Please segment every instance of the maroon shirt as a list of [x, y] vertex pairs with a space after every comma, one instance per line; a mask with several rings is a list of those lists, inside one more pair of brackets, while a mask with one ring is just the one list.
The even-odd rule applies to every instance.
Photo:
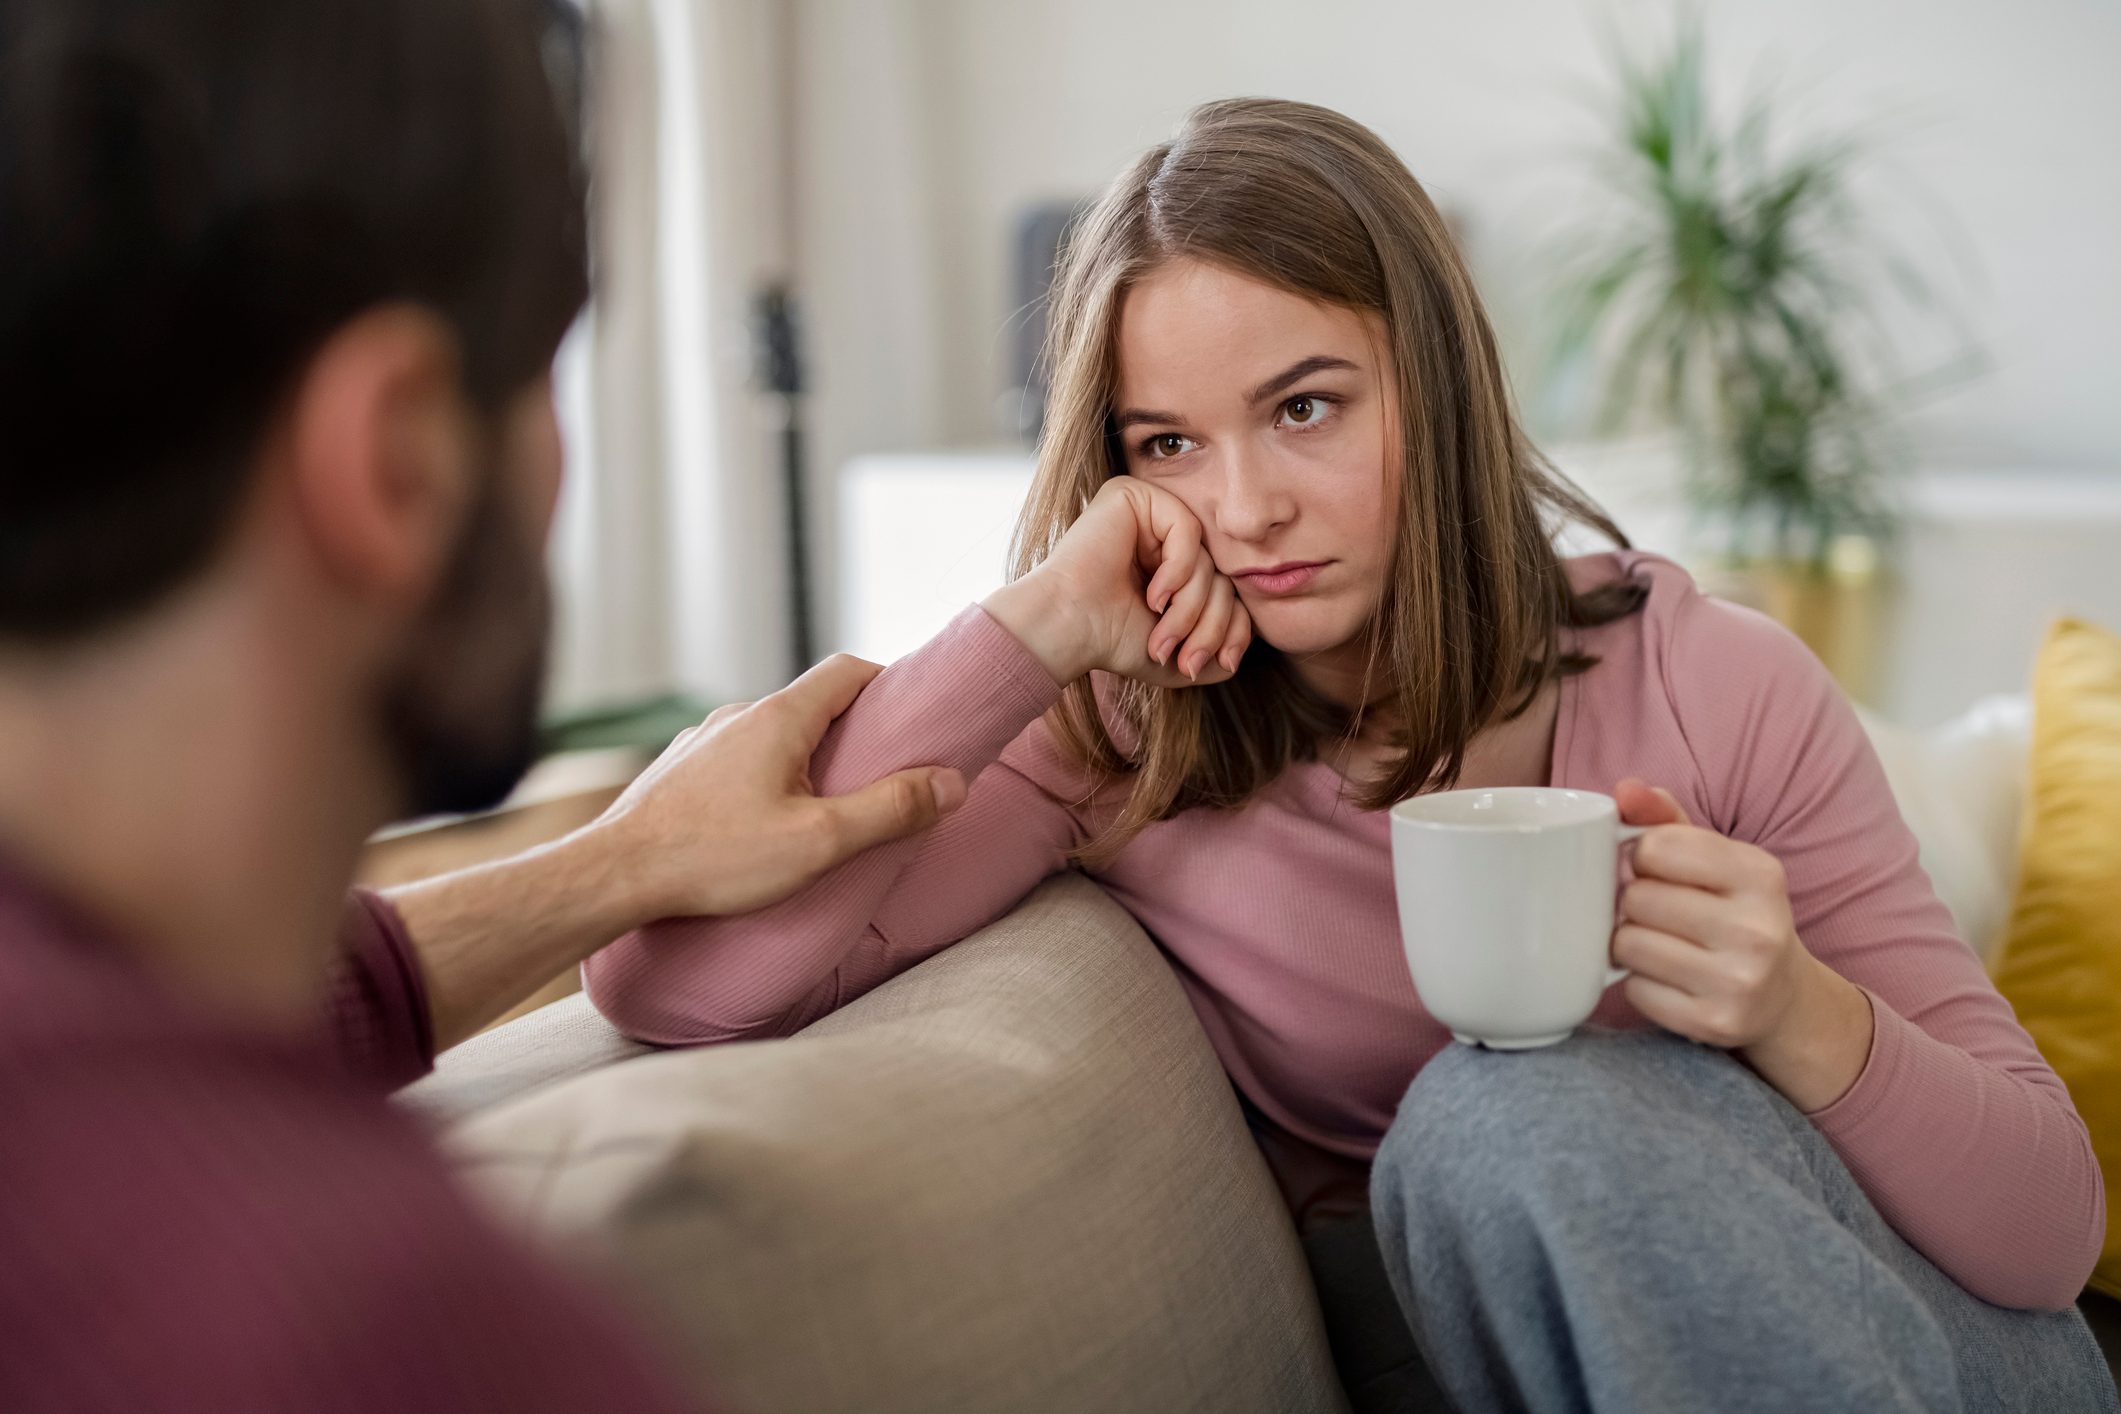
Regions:
[[393, 912], [374, 895], [353, 895], [342, 934], [346, 963], [332, 992], [329, 1049], [243, 1031], [172, 994], [83, 919], [0, 864], [0, 1412], [174, 1411], [628, 1411], [681, 1409], [612, 1316], [500, 1233], [459, 1194], [424, 1133], [383, 1095], [431, 1066], [432, 1042], [419, 970]]

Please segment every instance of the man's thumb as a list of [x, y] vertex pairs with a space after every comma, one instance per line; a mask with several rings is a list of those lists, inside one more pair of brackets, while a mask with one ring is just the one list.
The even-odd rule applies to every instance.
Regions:
[[968, 794], [962, 774], [955, 769], [924, 767], [900, 772], [847, 795], [827, 798], [826, 804], [837, 818], [844, 857], [923, 831], [960, 807]]

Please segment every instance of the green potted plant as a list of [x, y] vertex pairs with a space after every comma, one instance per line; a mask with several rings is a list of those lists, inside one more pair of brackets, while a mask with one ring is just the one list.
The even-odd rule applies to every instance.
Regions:
[[1696, 542], [1720, 591], [1767, 608], [1803, 635], [1855, 696], [1866, 696], [1887, 579], [1885, 568], [1897, 517], [1892, 482], [1908, 457], [1892, 418], [1913, 385], [1892, 378], [1892, 351], [1878, 316], [1888, 296], [1929, 304], [1926, 284], [1863, 221], [1850, 178], [1865, 152], [1853, 136], [1790, 140], [1778, 130], [1764, 96], [1724, 121], [1711, 104], [1700, 26], [1689, 19], [1665, 54], [1645, 62], [1620, 54], [1600, 164], [1608, 204], [1590, 207], [1562, 234], [1558, 351], [1564, 365], [1589, 374], [1596, 393], [1595, 424], [1607, 431], [1651, 418], [1677, 431]]

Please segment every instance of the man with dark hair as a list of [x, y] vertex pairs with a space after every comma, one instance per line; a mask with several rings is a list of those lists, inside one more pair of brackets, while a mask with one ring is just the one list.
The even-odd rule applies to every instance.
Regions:
[[344, 890], [365, 836], [391, 817], [492, 804], [530, 760], [548, 611], [541, 557], [560, 472], [549, 365], [586, 292], [582, 206], [571, 152], [521, 0], [0, 0], [0, 706], [0, 1410], [610, 1410], [672, 1407], [617, 1323], [489, 1226], [456, 1192], [422, 1134], [381, 1097], [537, 985], [626, 929], [661, 915], [745, 911], [782, 897], [853, 851], [921, 829], [964, 798], [955, 772], [914, 770], [842, 799], [809, 794], [808, 756], [875, 669], [835, 659], [783, 693], [695, 728], [598, 823], [534, 854], [383, 897]]

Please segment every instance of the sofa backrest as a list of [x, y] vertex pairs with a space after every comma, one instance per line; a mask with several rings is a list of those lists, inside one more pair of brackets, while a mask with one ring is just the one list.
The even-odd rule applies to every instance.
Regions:
[[1173, 973], [1129, 915], [1088, 879], [1062, 875], [1002, 920], [790, 1038], [641, 1056], [541, 1087], [455, 1122], [444, 1140], [460, 1172], [516, 1221], [586, 1258], [614, 1265], [677, 1368], [730, 1407], [765, 1414], [907, 1414], [958, 1409], [1023, 1414], [1070, 1408], [1125, 1414], [1333, 1414], [1345, 1408], [1298, 1239], [1221, 1068]]

